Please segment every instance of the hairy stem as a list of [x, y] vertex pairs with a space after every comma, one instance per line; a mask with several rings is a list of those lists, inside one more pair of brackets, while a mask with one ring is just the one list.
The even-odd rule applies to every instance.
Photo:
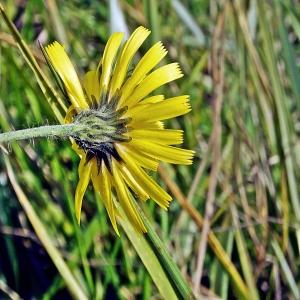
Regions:
[[73, 124], [55, 125], [50, 125], [37, 127], [14, 131], [6, 132], [0, 134], [0, 143], [6, 143], [14, 141], [23, 140], [41, 137], [57, 137], [66, 138], [71, 136], [85, 127], [85, 125], [71, 123]]

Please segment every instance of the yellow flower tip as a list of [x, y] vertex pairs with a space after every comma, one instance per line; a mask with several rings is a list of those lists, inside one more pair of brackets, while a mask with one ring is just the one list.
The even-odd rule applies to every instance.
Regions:
[[[156, 65], [166, 56], [168, 52], [165, 47], [161, 41], [160, 41], [155, 44], [150, 49], [144, 57], [147, 59], [146, 62], [149, 61], [153, 61], [154, 63], [154, 65]], [[147, 55], [148, 53], [148, 57]]]
[[183, 130], [178, 130], [178, 135], [179, 133], [178, 139], [179, 137], [178, 141], [178, 144], [182, 144], [184, 140], [184, 134]]
[[118, 237], [120, 237], [120, 233], [116, 224], [117, 223], [113, 224], [112, 225], [114, 230]]
[[45, 49], [51, 63], [56, 72], [64, 84], [67, 92], [72, 103], [75, 107], [88, 108], [88, 105], [85, 98], [81, 84], [79, 80], [76, 72], [73, 65], [64, 48], [59, 42], [55, 41], [51, 44], [45, 47]]
[[169, 207], [169, 205], [167, 206], [161, 207], [163, 210], [168, 211]]
[[[97, 74], [100, 79], [99, 88], [104, 90], [107, 89], [107, 86], [109, 83], [110, 78], [114, 59], [117, 54], [120, 45], [124, 35], [123, 33], [117, 32], [112, 35], [109, 39], [105, 47], [104, 53], [102, 58], [97, 68]], [[99, 72], [100, 66], [102, 67], [101, 76], [100, 76]]]
[[78, 225], [80, 225], [81, 219], [81, 214], [80, 209], [78, 212], [77, 210], [75, 214]]
[[81, 215], [81, 202], [79, 205], [78, 196], [76, 192], [75, 199], [75, 214], [78, 225], [80, 225]]
[[171, 198], [167, 199], [166, 205], [163, 207], [162, 208], [167, 211], [169, 208], [170, 204], [172, 201], [173, 200], [171, 196], [169, 197]]
[[170, 204], [171, 203], [173, 199], [172, 198], [169, 194], [166, 193], [166, 196], [163, 202], [159, 201], [156, 201], [156, 202], [159, 206], [161, 208], [166, 211], [168, 211]]
[[182, 164], [186, 165], [190, 165], [193, 164], [193, 160], [194, 158], [195, 152], [190, 150], [185, 150], [190, 152], [191, 153], [187, 153], [186, 156], [185, 160], [181, 162], [183, 163]]
[[147, 233], [147, 230], [143, 222], [137, 226], [133, 224], [134, 228], [136, 231], [136, 232], [140, 233], [144, 234], [142, 233]]
[[193, 163], [193, 158], [192, 158], [190, 159], [189, 159], [182, 163], [184, 165], [192, 165]]
[[[164, 66], [159, 69], [164, 69], [165, 73], [164, 71], [165, 74], [160, 74], [163, 76], [167, 78], [167, 77], [169, 78], [167, 82], [173, 81], [178, 79], [184, 76], [179, 64], [180, 63], [175, 62]], [[159, 70], [158, 68], [157, 70]]]
[[175, 63], [175, 69], [176, 75], [176, 79], [178, 79], [184, 76], [184, 75], [179, 64], [180, 63]]
[[55, 41], [45, 47], [46, 52], [48, 55], [50, 59], [54, 66], [55, 68], [55, 60], [59, 60], [59, 54], [61, 53], [65, 53], [65, 55], [67, 55], [63, 46], [59, 42]]
[[163, 41], [159, 41], [158, 43], [157, 41], [157, 45], [160, 47], [161, 51], [165, 52], [167, 54], [168, 51], [166, 49], [163, 43], [161, 42]]
[[110, 97], [114, 96], [115, 94], [122, 86], [128, 70], [129, 65], [133, 57], [136, 53], [142, 44], [149, 35], [151, 31], [141, 26], [136, 29], [125, 43], [115, 65], [114, 73], [112, 74], [111, 81], [110, 89], [109, 93]]
[[145, 202], [150, 199], [150, 196], [148, 195], [139, 195], [140, 200], [144, 201]]
[[195, 152], [194, 150], [183, 149], [185, 153], [187, 159], [189, 159], [189, 160], [194, 158]]
[[63, 47], [59, 42], [55, 41], [51, 43], [45, 47], [46, 51], [53, 51], [51, 50], [57, 47], [61, 47], [63, 48]]
[[190, 101], [190, 96], [188, 95], [182, 95], [184, 96], [180, 96], [178, 97], [182, 97], [182, 102], [185, 108], [182, 114], [182, 115], [185, 114], [189, 113], [192, 109]]
[[151, 33], [151, 29], [150, 31], [149, 29], [144, 27], [145, 26], [140, 26], [132, 33], [132, 37], [134, 34], [140, 33], [138, 34], [145, 34], [149, 35]]

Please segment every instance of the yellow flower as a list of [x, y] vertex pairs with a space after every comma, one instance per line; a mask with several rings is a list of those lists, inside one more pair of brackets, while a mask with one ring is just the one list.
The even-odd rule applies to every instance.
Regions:
[[191, 164], [194, 152], [172, 146], [183, 143], [183, 131], [177, 130], [165, 129], [162, 121], [188, 113], [191, 109], [188, 95], [165, 99], [163, 95], [149, 96], [152, 91], [165, 84], [183, 76], [178, 64], [172, 63], [152, 70], [168, 54], [160, 41], [151, 47], [138, 63], [130, 75], [128, 70], [135, 54], [151, 32], [140, 26], [133, 33], [127, 41], [121, 46], [123, 33], [114, 33], [108, 41], [101, 60], [96, 70], [89, 71], [84, 77], [82, 87], [75, 70], [63, 47], [57, 41], [46, 47], [46, 52], [52, 65], [62, 81], [71, 104], [66, 117], [66, 122], [75, 122], [89, 124], [89, 132], [74, 136], [73, 147], [81, 159], [79, 166], [79, 182], [76, 189], [75, 200], [76, 217], [79, 223], [83, 196], [91, 179], [95, 190], [100, 193], [113, 227], [117, 234], [119, 234], [116, 221], [117, 209], [114, 201], [118, 201], [133, 225], [138, 231], [147, 232], [143, 222], [133, 202], [133, 196], [144, 201], [151, 198], [162, 208], [167, 209], [172, 198], [148, 175], [147, 170], [157, 171], [159, 160], [175, 164]]

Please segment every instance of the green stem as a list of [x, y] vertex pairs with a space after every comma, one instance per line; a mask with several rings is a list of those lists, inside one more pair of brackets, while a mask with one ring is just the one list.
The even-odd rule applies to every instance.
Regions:
[[137, 205], [136, 206], [139, 211], [145, 225], [147, 229], [147, 233], [145, 236], [148, 240], [150, 245], [154, 251], [164, 268], [169, 278], [176, 289], [178, 294], [183, 299], [196, 299], [196, 298], [192, 291], [190, 285], [186, 281], [182, 275], [178, 267], [174, 262], [171, 257], [166, 247], [153, 228], [150, 222], [147, 217], [144, 213], [142, 209]]
[[29, 128], [21, 130], [7, 132], [0, 134], [0, 143], [6, 143], [14, 141], [21, 140], [36, 138], [41, 137], [59, 137], [66, 138], [72, 136], [76, 132], [82, 129], [84, 125], [77, 124], [71, 123], [73, 124], [57, 125], [51, 125]]

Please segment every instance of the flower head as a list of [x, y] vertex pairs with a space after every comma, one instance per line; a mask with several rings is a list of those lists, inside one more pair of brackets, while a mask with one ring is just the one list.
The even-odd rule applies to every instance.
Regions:
[[157, 88], [167, 83], [183, 76], [177, 63], [173, 63], [154, 69], [167, 53], [160, 41], [152, 46], [136, 65], [132, 73], [128, 71], [132, 60], [139, 48], [150, 33], [146, 28], [138, 27], [121, 47], [123, 33], [114, 33], [108, 41], [101, 60], [96, 70], [89, 71], [84, 77], [82, 86], [75, 70], [63, 47], [57, 41], [46, 47], [46, 52], [51, 63], [64, 85], [65, 90], [71, 104], [66, 116], [66, 122], [75, 122], [87, 124], [90, 130], [74, 135], [73, 147], [81, 159], [79, 166], [79, 181], [76, 189], [75, 200], [76, 218], [80, 220], [82, 200], [87, 187], [91, 180], [96, 191], [100, 194], [114, 229], [119, 234], [116, 221], [117, 210], [115, 201], [118, 201], [133, 225], [138, 230], [146, 233], [146, 229], [133, 201], [133, 196], [144, 201], [151, 198], [162, 208], [167, 209], [171, 200], [170, 195], [165, 191], [148, 175], [147, 170], [157, 171], [159, 160], [175, 164], [191, 164], [194, 152], [172, 146], [183, 143], [183, 132], [179, 130], [165, 129], [162, 121], [188, 113], [191, 109], [189, 103], [189, 99], [187, 95], [166, 99], [162, 95], [148, 96]]

